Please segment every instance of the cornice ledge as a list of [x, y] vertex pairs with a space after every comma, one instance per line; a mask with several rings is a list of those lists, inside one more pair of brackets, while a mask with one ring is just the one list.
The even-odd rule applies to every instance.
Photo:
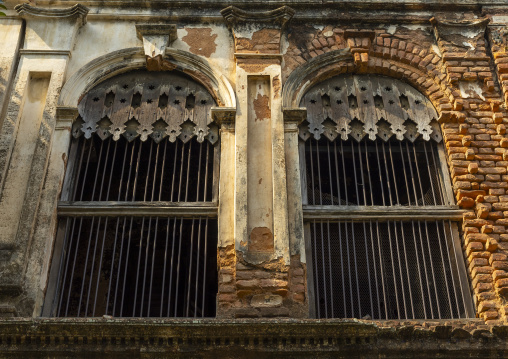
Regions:
[[35, 18], [52, 18], [57, 19], [61, 18], [80, 19], [80, 26], [86, 24], [86, 17], [90, 9], [80, 4], [76, 4], [72, 7], [61, 9], [48, 9], [36, 7], [32, 6], [28, 4], [19, 4], [15, 6], [15, 9], [20, 16], [24, 19]]
[[221, 11], [221, 13], [229, 27], [231, 27], [241, 22], [269, 23], [276, 24], [283, 26], [292, 18], [295, 13], [293, 9], [288, 6], [283, 6], [274, 10], [258, 12], [256, 11], [249, 11], [243, 10], [234, 6], [229, 6]]
[[76, 107], [62, 106], [57, 106], [56, 111], [56, 117], [58, 120], [63, 119], [61, 120], [71, 119], [75, 119], [78, 117], [79, 113], [77, 108]]

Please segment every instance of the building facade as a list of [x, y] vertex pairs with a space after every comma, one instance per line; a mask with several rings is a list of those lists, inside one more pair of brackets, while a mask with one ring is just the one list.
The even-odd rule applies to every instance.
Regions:
[[7, 15], [0, 20], [0, 345], [5, 356], [67, 357], [80, 353], [97, 356], [241, 356], [268, 355], [352, 357], [502, 356], [506, 351], [508, 304], [508, 135], [508, 5], [503, 1], [334, 1], [94, 1], [41, 0], [27, 3], [7, 1]]

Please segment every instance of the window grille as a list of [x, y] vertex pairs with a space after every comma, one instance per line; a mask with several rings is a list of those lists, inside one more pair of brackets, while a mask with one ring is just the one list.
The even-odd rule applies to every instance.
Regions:
[[58, 206], [59, 224], [43, 315], [73, 317], [94, 317], [108, 315], [119, 317], [215, 317], [217, 285], [217, 204], [219, 143], [217, 127], [209, 119], [209, 108], [215, 103], [205, 89], [185, 77], [174, 74], [136, 72], [115, 77], [100, 84], [84, 97], [79, 106], [80, 117], [75, 122], [67, 172], [61, 199]]
[[473, 317], [474, 313], [456, 221], [461, 219], [461, 212], [454, 204], [447, 178], [443, 174], [443, 153], [440, 130], [435, 120], [437, 116], [428, 100], [411, 87], [398, 81], [372, 76], [341, 76], [330, 79], [312, 89], [302, 98], [302, 105], [307, 108], [308, 118], [300, 125], [303, 200], [308, 258], [311, 269], [309, 279], [310, 294], [314, 315], [319, 318], [351, 317], [381, 319], [437, 319]]

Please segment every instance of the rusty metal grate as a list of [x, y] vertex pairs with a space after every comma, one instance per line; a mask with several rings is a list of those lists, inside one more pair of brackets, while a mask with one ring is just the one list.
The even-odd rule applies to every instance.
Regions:
[[464, 261], [461, 250], [454, 241], [454, 224], [446, 219], [437, 221], [367, 221], [361, 222], [343, 221], [339, 222], [323, 221], [314, 221], [310, 223], [310, 236], [314, 277], [315, 309], [318, 318], [346, 318], [350, 317], [380, 319], [438, 319], [474, 317], [471, 298], [466, 279], [462, 276]]

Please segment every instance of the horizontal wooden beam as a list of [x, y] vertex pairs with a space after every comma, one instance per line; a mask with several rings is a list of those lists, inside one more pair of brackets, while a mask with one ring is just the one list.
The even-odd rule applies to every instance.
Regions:
[[303, 210], [304, 220], [351, 220], [355, 221], [370, 220], [377, 220], [381, 221], [390, 220], [436, 220], [441, 219], [462, 220], [464, 211], [455, 206], [433, 206], [425, 207], [407, 206], [393, 206], [389, 207], [379, 206], [322, 206], [304, 205]]
[[141, 217], [145, 216], [180, 217], [188, 218], [193, 217], [216, 217], [218, 212], [217, 203], [195, 202], [116, 202], [112, 201], [94, 202], [59, 202], [58, 207], [58, 212], [59, 216], [77, 216], [81, 217], [88, 216], [130, 216]]

